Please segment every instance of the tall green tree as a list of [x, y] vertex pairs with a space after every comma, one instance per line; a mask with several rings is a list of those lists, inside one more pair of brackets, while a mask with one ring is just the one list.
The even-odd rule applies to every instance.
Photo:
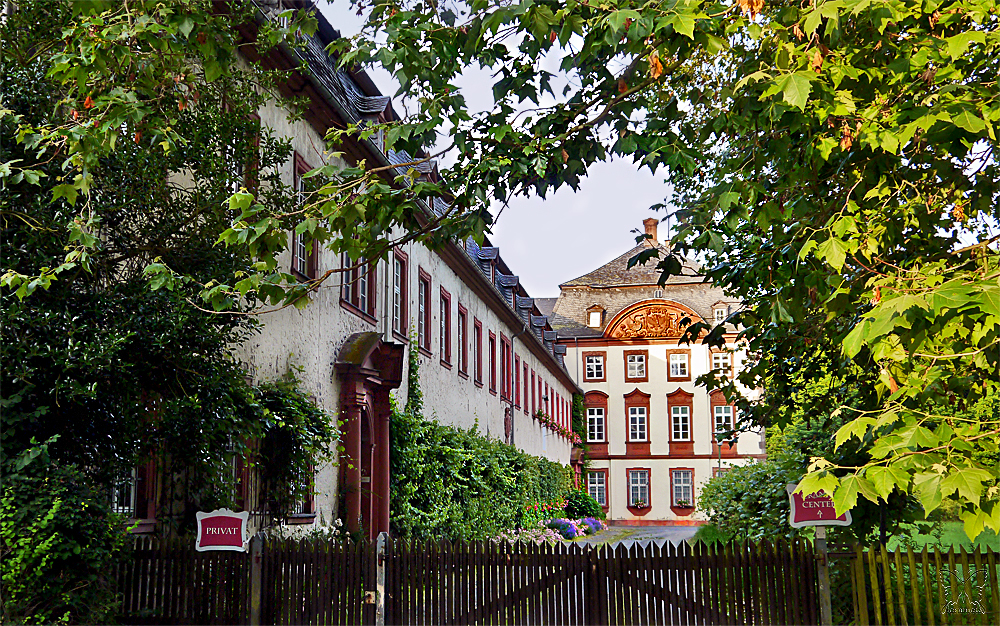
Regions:
[[[943, 405], [973, 403], [1000, 387], [1000, 270], [997, 251], [998, 171], [995, 159], [1000, 41], [997, 0], [850, 0], [701, 2], [697, 0], [552, 0], [440, 2], [417, 0], [360, 0], [354, 4], [369, 18], [360, 36], [334, 42], [331, 49], [345, 66], [379, 64], [394, 74], [413, 105], [412, 117], [397, 124], [351, 127], [330, 133], [334, 143], [384, 132], [386, 147], [407, 150], [416, 162], [439, 158], [447, 188], [418, 180], [416, 167], [394, 181], [387, 164], [361, 162], [334, 177], [331, 168], [316, 172], [318, 191], [300, 217], [302, 229], [331, 249], [376, 259], [398, 240], [398, 226], [431, 245], [446, 238], [480, 234], [489, 224], [488, 203], [577, 184], [592, 165], [614, 154], [633, 157], [637, 165], [667, 172], [681, 220], [671, 255], [658, 261], [665, 276], [680, 270], [679, 253], [703, 254], [710, 279], [747, 304], [738, 316], [752, 351], [787, 358], [819, 339], [828, 339], [869, 377], [878, 406], [849, 414], [836, 443], [855, 438], [870, 444], [871, 462], [838, 468], [819, 461], [802, 488], [832, 490], [839, 510], [901, 490], [916, 495], [928, 514], [947, 496], [964, 502], [967, 530], [1000, 529], [1000, 492], [996, 471], [977, 456], [996, 452], [1000, 420], [994, 413], [967, 420], [937, 410]], [[170, 117], [179, 96], [160, 96], [157, 85], [171, 85], [156, 58], [136, 76], [142, 93], [120, 87], [124, 53], [181, 59], [209, 84], [225, 72], [233, 46], [204, 3], [186, 0], [168, 14], [151, 2], [110, 3], [75, 15], [51, 77], [69, 87], [61, 125], [18, 124], [18, 138], [26, 147], [67, 158], [65, 181], [34, 180], [60, 196], [86, 198], [93, 159], [116, 150], [117, 129], [131, 116], [148, 121], [169, 151], [180, 144]], [[220, 236], [231, 248], [247, 247], [260, 263], [248, 277], [200, 284], [202, 297], [220, 309], [254, 294], [275, 303], [303, 302], [301, 288], [275, 270], [274, 258], [284, 244], [282, 216], [247, 192], [234, 196], [232, 205], [243, 213]], [[85, 210], [64, 221], [74, 242], [64, 263], [5, 273], [3, 283], [24, 294], [48, 283], [91, 251], [97, 238]], [[487, 111], [471, 111], [457, 84], [465, 68], [485, 68], [493, 78], [494, 106]], [[4, 161], [4, 178], [36, 179], [34, 160]], [[418, 210], [428, 196], [446, 196], [450, 209], [434, 220]], [[151, 272], [163, 286], [186, 284], [187, 275], [158, 265]], [[767, 360], [741, 375], [753, 387], [765, 380]], [[694, 323], [691, 336], [705, 330], [709, 343], [720, 338]], [[66, 114], [84, 111], [84, 124]]]
[[[256, 322], [245, 314], [216, 315], [199, 307], [201, 285], [253, 269], [254, 261], [245, 250], [214, 245], [232, 218], [226, 207], [234, 188], [259, 187], [258, 201], [290, 214], [295, 197], [275, 172], [291, 155], [286, 141], [273, 138], [252, 116], [265, 98], [266, 73], [230, 74], [186, 92], [191, 106], [178, 106], [178, 94], [156, 96], [174, 107], [169, 117], [150, 92], [141, 105], [158, 112], [140, 120], [119, 121], [101, 131], [86, 100], [72, 105], [79, 83], [69, 86], [59, 79], [63, 57], [71, 52], [82, 3], [23, 2], [0, 25], [4, 61], [0, 72], [0, 100], [8, 114], [0, 119], [0, 161], [15, 164], [0, 189], [0, 222], [4, 231], [0, 262], [7, 277], [31, 274], [41, 268], [55, 268], [46, 286], [30, 294], [26, 284], [0, 292], [2, 323], [0, 398], [0, 437], [4, 475], [11, 477], [22, 471], [24, 454], [43, 445], [54, 466], [75, 466], [95, 485], [106, 486], [152, 459], [163, 479], [159, 518], [164, 525], [191, 529], [196, 509], [232, 504], [233, 457], [250, 455], [252, 441], [266, 447], [256, 456], [274, 493], [268, 498], [278, 508], [289, 505], [302, 481], [280, 465], [306, 466], [336, 437], [336, 426], [320, 410], [303, 406], [304, 397], [287, 384], [252, 388], [233, 350], [256, 331]], [[74, 140], [63, 134], [56, 146], [17, 135], [26, 128], [61, 129], [82, 116], [88, 121], [75, 128], [117, 133], [106, 149], [96, 148], [84, 130]], [[141, 74], [149, 63], [174, 73], [159, 77], [176, 86], [187, 80], [178, 61], [139, 55], [118, 62]], [[171, 290], [157, 289], [146, 271], [157, 264], [175, 268], [191, 280]], [[105, 45], [114, 32], [85, 31], [85, 37], [95, 46]], [[252, 297], [232, 306], [234, 314], [249, 310], [257, 303]], [[182, 21], [175, 28], [199, 40], [192, 24]], [[161, 144], [170, 133], [179, 138], [168, 150]], [[140, 90], [146, 81], [138, 74], [130, 84]], [[78, 175], [86, 188], [70, 192]]]

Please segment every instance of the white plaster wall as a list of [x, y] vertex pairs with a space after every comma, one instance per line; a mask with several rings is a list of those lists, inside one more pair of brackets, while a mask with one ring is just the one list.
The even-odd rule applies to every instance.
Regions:
[[[424, 395], [425, 415], [442, 423], [464, 428], [476, 427], [485, 435], [502, 440], [504, 433], [504, 403], [499, 396], [489, 393], [488, 331], [497, 333], [497, 360], [500, 356], [499, 333], [512, 338], [524, 329], [508, 327], [458, 276], [439, 256], [419, 244], [410, 244], [404, 248], [409, 257], [407, 278], [408, 314], [415, 329], [419, 266], [431, 275], [431, 342], [433, 357], [421, 357], [420, 380]], [[261, 331], [237, 350], [254, 382], [275, 381], [295, 369], [303, 390], [336, 420], [340, 415], [340, 385], [332, 367], [347, 337], [358, 332], [373, 331], [382, 333], [384, 339], [392, 341], [387, 303], [391, 302], [389, 263], [381, 262], [377, 265], [376, 320], [374, 324], [340, 306], [340, 280], [333, 276], [302, 311], [291, 307], [259, 316]], [[294, 148], [311, 167], [344, 162], [326, 156], [323, 138], [305, 121], [288, 121], [286, 112], [272, 102], [260, 110], [261, 122], [278, 136], [290, 137]], [[544, 431], [537, 421], [520, 410], [514, 412], [514, 444], [524, 451], [568, 465], [572, 446], [567, 440]], [[474, 363], [470, 363], [470, 378], [459, 377], [457, 365], [458, 344], [457, 317], [459, 303], [468, 308], [468, 356], [472, 362], [473, 318], [477, 318], [483, 323], [484, 385], [477, 388], [471, 376]], [[318, 523], [328, 525], [337, 517], [338, 460], [317, 469], [315, 503]], [[442, 284], [451, 295], [452, 370], [440, 365], [438, 298]], [[519, 336], [513, 340], [513, 350], [565, 398], [571, 401], [573, 389], [559, 382], [551, 368], [556, 367], [550, 359], [547, 364], [530, 353]], [[320, 271], [340, 266], [338, 256], [321, 248], [317, 264]], [[281, 169], [284, 182], [291, 186], [294, 181], [294, 164], [291, 158]], [[281, 268], [290, 268], [291, 253], [287, 251], [277, 259]], [[406, 377], [394, 396], [405, 403]]]

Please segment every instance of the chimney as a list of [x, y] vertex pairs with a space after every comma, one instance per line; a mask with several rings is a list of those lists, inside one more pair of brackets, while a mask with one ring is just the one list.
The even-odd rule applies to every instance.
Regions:
[[644, 228], [646, 234], [651, 236], [652, 240], [645, 240], [647, 245], [655, 246], [658, 242], [657, 235], [657, 227], [659, 220], [652, 218], [648, 218], [643, 221]]

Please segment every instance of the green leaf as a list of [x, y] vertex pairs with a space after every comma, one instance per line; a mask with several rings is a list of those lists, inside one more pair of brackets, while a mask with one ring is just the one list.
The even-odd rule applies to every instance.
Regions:
[[776, 85], [782, 93], [784, 101], [804, 111], [807, 100], [812, 88], [810, 80], [798, 72], [781, 76], [776, 80]]
[[955, 125], [971, 133], [977, 134], [986, 129], [986, 123], [980, 118], [968, 109], [964, 109], [956, 115], [952, 116], [952, 120]]
[[984, 531], [985, 525], [989, 518], [985, 512], [980, 509], [971, 512], [967, 511], [963, 511], [960, 516], [964, 523], [964, 531], [971, 541], [975, 541], [976, 537]]
[[960, 497], [978, 506], [983, 489], [983, 482], [989, 481], [993, 478], [988, 471], [976, 468], [954, 469], [942, 479], [940, 487], [943, 495], [946, 496], [957, 491]]
[[830, 472], [812, 472], [802, 478], [796, 488], [794, 492], [808, 495], [822, 491], [828, 494], [834, 493], [839, 484], [838, 478]]
[[876, 493], [884, 500], [886, 500], [895, 487], [899, 487], [900, 491], [907, 492], [906, 488], [909, 482], [909, 474], [902, 470], [891, 466], [872, 466], [866, 470], [865, 475], [871, 482], [874, 487]]
[[957, 34], [946, 39], [949, 55], [953, 60], [957, 60], [961, 58], [972, 42], [985, 43], [986, 33], [978, 31], [968, 31]]
[[204, 66], [204, 70], [205, 80], [208, 82], [212, 82], [217, 79], [222, 75], [222, 67], [217, 61], [211, 60], [213, 61], [207, 61]]
[[845, 262], [848, 249], [847, 243], [836, 237], [831, 237], [816, 247], [815, 254], [818, 258], [823, 259], [838, 273], [842, 271]]
[[75, 202], [78, 196], [78, 192], [75, 186], [68, 184], [61, 184], [54, 187], [52, 190], [53, 195], [52, 200], [54, 201], [62, 197], [64, 197], [71, 205], [75, 205]]
[[674, 14], [668, 21], [674, 28], [677, 32], [686, 36], [692, 40], [694, 37], [694, 31], [695, 21], [694, 17], [689, 14]]
[[840, 485], [837, 490], [833, 495], [835, 511], [838, 516], [851, 509], [856, 505], [858, 494], [875, 503], [878, 499], [878, 495], [875, 490], [870, 481], [863, 477], [854, 474], [850, 474], [840, 479]]
[[938, 473], [924, 473], [916, 474], [913, 479], [914, 485], [914, 492], [922, 506], [924, 510], [925, 518], [932, 512], [939, 507], [942, 501], [942, 493], [940, 487], [941, 477]]

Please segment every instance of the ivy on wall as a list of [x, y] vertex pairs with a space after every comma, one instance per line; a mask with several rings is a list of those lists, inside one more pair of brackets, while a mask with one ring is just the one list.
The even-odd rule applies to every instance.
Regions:
[[481, 436], [474, 427], [467, 430], [439, 424], [423, 417], [417, 361], [412, 350], [409, 365], [409, 391], [405, 410], [395, 405], [391, 419], [391, 529], [394, 536], [406, 538], [445, 537], [451, 539], [483, 539], [526, 524], [526, 511], [533, 503], [561, 501], [572, 486], [572, 473], [568, 466], [530, 455], [504, 443]]

